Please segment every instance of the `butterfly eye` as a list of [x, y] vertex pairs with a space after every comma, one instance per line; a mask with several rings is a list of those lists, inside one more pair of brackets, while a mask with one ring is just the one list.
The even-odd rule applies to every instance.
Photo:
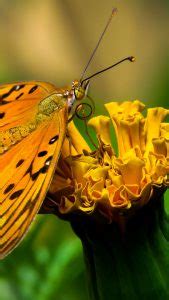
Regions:
[[78, 101], [79, 100], [83, 99], [85, 95], [85, 90], [81, 87], [76, 88], [74, 90], [75, 97]]

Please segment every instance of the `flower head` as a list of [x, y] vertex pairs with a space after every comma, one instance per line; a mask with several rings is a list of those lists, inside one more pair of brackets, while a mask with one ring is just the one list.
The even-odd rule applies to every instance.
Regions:
[[[58, 206], [58, 210], [62, 214], [73, 212], [91, 213], [98, 212], [105, 216], [109, 221], [116, 220], [122, 215], [130, 215], [153, 199], [157, 192], [163, 193], [169, 185], [169, 124], [164, 122], [165, 117], [169, 114], [169, 110], [165, 109], [161, 107], [148, 109], [147, 118], [142, 115], [145, 105], [136, 99], [134, 102], [127, 101], [120, 103], [116, 102], [112, 102], [105, 105], [111, 118], [104, 116], [98, 116], [89, 120], [88, 125], [94, 129], [98, 140], [98, 149], [92, 152], [72, 121], [69, 125], [68, 132], [71, 140], [65, 139], [57, 170], [50, 188], [50, 194]], [[114, 128], [118, 146], [118, 154], [116, 154], [111, 144], [110, 125], [111, 121]]]

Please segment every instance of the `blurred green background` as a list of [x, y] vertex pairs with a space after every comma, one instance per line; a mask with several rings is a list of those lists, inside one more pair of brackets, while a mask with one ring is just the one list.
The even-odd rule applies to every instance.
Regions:
[[[31, 0], [27, 1], [15, 0], [0, 0], [0, 83], [35, 79], [55, 83], [57, 87], [69, 84], [74, 79], [79, 78], [82, 71], [93, 49], [109, 15], [113, 6], [117, 7], [119, 12], [114, 18], [110, 27], [87, 73], [88, 75], [115, 62], [120, 59], [130, 55], [136, 56], [136, 63], [132, 64], [127, 62], [120, 66], [94, 79], [91, 84], [90, 93], [96, 104], [96, 113], [105, 113], [104, 103], [114, 100], [140, 99], [149, 106], [162, 106], [169, 107], [169, 23], [169, 0], [158, 1], [152, 0], [105, 1], [87, 0], [83, 1], [73, 0]], [[9, 256], [0, 262], [0, 300], [48, 300], [86, 300], [87, 296], [82, 251], [80, 242], [72, 232], [69, 224], [53, 216], [38, 216], [21, 245]], [[84, 124], [79, 124], [80, 128]]]

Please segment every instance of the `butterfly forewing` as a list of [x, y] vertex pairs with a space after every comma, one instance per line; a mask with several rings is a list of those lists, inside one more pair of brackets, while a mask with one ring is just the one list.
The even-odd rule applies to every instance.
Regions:
[[[39, 209], [44, 199], [55, 169], [65, 135], [68, 114], [67, 113], [67, 103], [60, 105], [56, 88], [52, 85], [45, 83], [31, 82], [29, 83], [17, 83], [12, 85], [8, 84], [0, 87], [0, 107], [1, 111], [0, 126], [0, 258], [2, 258], [10, 252], [21, 240]], [[55, 108], [55, 102], [59, 104], [58, 108]], [[50, 103], [50, 95], [52, 95], [52, 100]]]

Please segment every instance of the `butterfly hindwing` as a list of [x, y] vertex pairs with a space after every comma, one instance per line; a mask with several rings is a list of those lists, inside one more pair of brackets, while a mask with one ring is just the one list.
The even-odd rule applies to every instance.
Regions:
[[[7, 116], [8, 110], [6, 108], [6, 120], [2, 118], [0, 125], [0, 134], [4, 137], [5, 133], [10, 140], [3, 141], [0, 135], [0, 147], [1, 151], [0, 158], [0, 258], [2, 258], [10, 252], [20, 241], [26, 232], [29, 226], [39, 209], [44, 199], [52, 178], [52, 175], [55, 169], [65, 135], [67, 120], [67, 106], [66, 104], [43, 119], [37, 122], [38, 125], [33, 130], [26, 132], [24, 137], [22, 136], [13, 144], [11, 140], [10, 130], [16, 128], [20, 130], [27, 124], [32, 124], [35, 117], [39, 116], [38, 107], [40, 101], [47, 98], [51, 94], [58, 99], [53, 86], [45, 83], [40, 83], [39, 87], [34, 90], [34, 92], [39, 88], [40, 95], [34, 95], [34, 98], [29, 98], [29, 91], [36, 83], [25, 83], [25, 87], [18, 89], [17, 92], [24, 91], [23, 99], [19, 98], [21, 100], [16, 99], [16, 90], [12, 89], [12, 86], [7, 89], [6, 87], [0, 88], [0, 96], [2, 91], [2, 95], [7, 94], [2, 101], [8, 101], [11, 103], [3, 103], [1, 108], [11, 107], [11, 111]], [[1, 146], [4, 142], [6, 149]], [[18, 104], [19, 100], [23, 103]], [[29, 107], [27, 111], [27, 102]], [[11, 119], [9, 117], [11, 112]]]

